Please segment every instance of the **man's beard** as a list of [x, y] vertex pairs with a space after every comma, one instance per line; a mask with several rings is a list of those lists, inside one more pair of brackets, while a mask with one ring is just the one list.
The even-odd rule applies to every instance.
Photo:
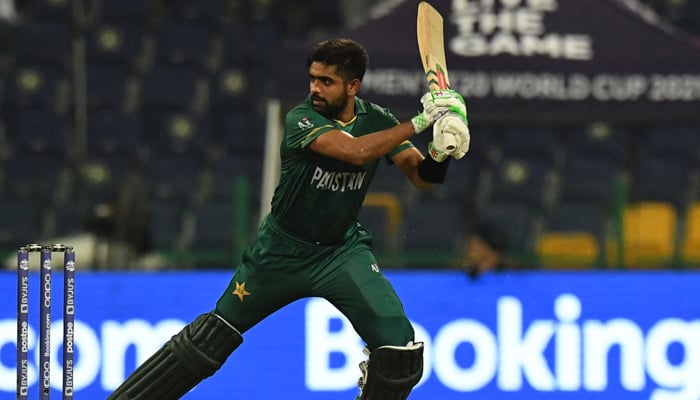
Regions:
[[335, 118], [344, 110], [347, 105], [347, 97], [343, 97], [341, 101], [337, 103], [331, 103], [326, 100], [316, 96], [312, 96], [312, 100], [319, 100], [324, 102], [325, 106], [321, 106], [311, 105], [316, 111], [329, 118]]

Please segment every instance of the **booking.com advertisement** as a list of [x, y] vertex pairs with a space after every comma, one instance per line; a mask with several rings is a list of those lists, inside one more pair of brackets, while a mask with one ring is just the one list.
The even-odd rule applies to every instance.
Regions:
[[[424, 376], [409, 398], [413, 400], [500, 399], [607, 399], [700, 400], [700, 274], [663, 272], [608, 273], [541, 272], [496, 274], [474, 281], [459, 271], [393, 271], [386, 274], [393, 283], [415, 327], [417, 339], [425, 343]], [[139, 364], [185, 324], [212, 307], [231, 276], [226, 272], [198, 272], [170, 273], [77, 273], [76, 283], [74, 388], [76, 399], [104, 399]], [[363, 345], [346, 320], [323, 299], [306, 299], [290, 305], [245, 333], [243, 344], [217, 373], [186, 395], [184, 399], [288, 399], [321, 400], [355, 399]], [[1, 272], [2, 301], [0, 320], [0, 399], [15, 398], [16, 328], [15, 273]], [[61, 374], [61, 272], [54, 272], [51, 382], [55, 398], [60, 398]], [[38, 307], [32, 307], [28, 342], [30, 397], [38, 395]], [[30, 306], [40, 300], [34, 273], [30, 293]]]

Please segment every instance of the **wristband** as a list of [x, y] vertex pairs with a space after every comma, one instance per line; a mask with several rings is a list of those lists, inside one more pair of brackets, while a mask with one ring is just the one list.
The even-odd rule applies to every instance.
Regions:
[[417, 169], [418, 176], [422, 179], [427, 182], [434, 183], [443, 183], [445, 178], [448, 167], [450, 160], [451, 159], [447, 158], [442, 162], [438, 162], [429, 156], [424, 159], [418, 166]]
[[431, 125], [431, 122], [425, 117], [424, 113], [418, 113], [417, 115], [412, 118], [411, 117], [411, 122], [414, 128], [415, 133], [417, 134], [421, 132], [427, 128]]

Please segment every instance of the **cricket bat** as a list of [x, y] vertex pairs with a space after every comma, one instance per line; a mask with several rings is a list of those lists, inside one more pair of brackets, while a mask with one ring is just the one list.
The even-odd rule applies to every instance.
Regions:
[[[430, 90], [446, 89], [450, 88], [445, 54], [443, 30], [443, 18], [439, 12], [426, 1], [421, 1], [418, 6], [417, 21], [417, 39], [419, 51], [428, 85]], [[446, 138], [446, 150], [454, 150], [456, 146], [456, 140], [452, 137]]]

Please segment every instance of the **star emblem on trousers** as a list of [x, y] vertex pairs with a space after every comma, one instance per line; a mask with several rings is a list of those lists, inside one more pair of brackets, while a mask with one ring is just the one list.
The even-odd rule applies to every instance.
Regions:
[[237, 281], [234, 283], [236, 284], [236, 288], [232, 293], [237, 296], [238, 296], [242, 303], [244, 300], [245, 296], [250, 295], [252, 294], [246, 290], [245, 287], [245, 282], [242, 283], [242, 284]]

